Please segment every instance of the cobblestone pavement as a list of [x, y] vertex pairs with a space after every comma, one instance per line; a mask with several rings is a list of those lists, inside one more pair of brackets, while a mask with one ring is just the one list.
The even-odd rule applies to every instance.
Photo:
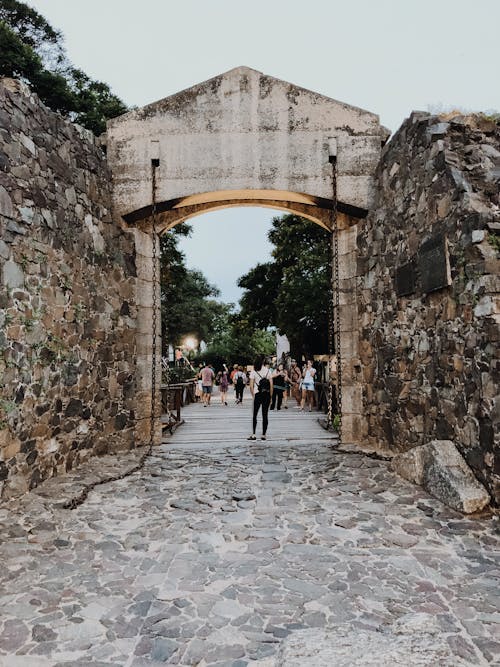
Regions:
[[[131, 667], [163, 665], [271, 666], [282, 638], [301, 628], [327, 629], [351, 622], [363, 629], [382, 628], [411, 611], [433, 614], [454, 654], [473, 665], [500, 664], [498, 596], [498, 541], [494, 534], [495, 518], [464, 519], [389, 471], [387, 463], [358, 454], [339, 454], [313, 419], [292, 409], [272, 417], [269, 441], [247, 442], [248, 406], [214, 406], [204, 410], [197, 405], [186, 412], [188, 422], [149, 461], [144, 472], [98, 488], [78, 510], [63, 510], [55, 501], [91, 473], [79, 473], [43, 484], [38, 492], [0, 506], [0, 663], [1, 667], [116, 665]], [[129, 463], [136, 454], [99, 460], [98, 471]]]

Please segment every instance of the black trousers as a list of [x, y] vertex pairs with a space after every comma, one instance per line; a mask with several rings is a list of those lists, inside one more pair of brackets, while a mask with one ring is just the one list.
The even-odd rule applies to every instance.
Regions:
[[245, 386], [243, 383], [240, 387], [237, 383], [235, 386], [236, 399], [242, 401], [243, 399], [243, 394], [245, 387]]
[[268, 424], [268, 414], [270, 403], [271, 398], [268, 392], [260, 393], [262, 392], [257, 392], [254, 397], [253, 412], [253, 432], [255, 435], [257, 424], [257, 416], [260, 408], [262, 407], [263, 430], [262, 432], [264, 436], [267, 430]]
[[280, 410], [282, 405], [284, 390], [274, 388], [271, 404], [271, 409], [275, 409], [277, 403], [277, 409]]

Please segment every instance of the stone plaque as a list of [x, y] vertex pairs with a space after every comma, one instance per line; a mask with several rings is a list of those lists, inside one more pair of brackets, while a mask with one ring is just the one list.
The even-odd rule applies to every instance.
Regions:
[[416, 281], [415, 276], [415, 264], [413, 260], [396, 268], [395, 277], [395, 288], [398, 296], [402, 296], [409, 295], [415, 292]]
[[418, 253], [418, 266], [422, 288], [425, 293], [431, 292], [451, 285], [451, 275], [447, 240], [444, 235], [438, 235], [424, 242], [420, 247]]

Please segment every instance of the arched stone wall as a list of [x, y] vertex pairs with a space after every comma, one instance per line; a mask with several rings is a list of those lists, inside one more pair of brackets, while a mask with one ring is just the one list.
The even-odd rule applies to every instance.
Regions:
[[241, 205], [266, 206], [299, 214], [331, 231], [333, 201], [336, 197], [339, 233], [340, 322], [343, 382], [343, 442], [357, 443], [366, 431], [362, 414], [356, 288], [356, 241], [358, 221], [365, 217], [372, 204], [374, 193], [373, 177], [387, 133], [375, 114], [320, 95], [245, 67], [239, 67], [187, 90], [131, 112], [109, 122], [106, 139], [108, 162], [112, 172], [114, 211], [117, 224], [127, 223], [134, 231], [137, 255], [137, 299], [138, 315], [137, 352], [139, 401], [137, 439], [144, 442], [148, 437], [152, 370], [151, 352], [153, 311], [153, 290], [160, 287], [152, 284], [152, 251], [150, 218], [152, 210], [152, 163], [156, 163], [156, 205], [158, 228], [160, 232], [206, 211]]

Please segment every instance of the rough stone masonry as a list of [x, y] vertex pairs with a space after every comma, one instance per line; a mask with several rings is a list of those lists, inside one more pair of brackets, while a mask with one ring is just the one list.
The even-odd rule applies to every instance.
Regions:
[[499, 204], [500, 154], [500, 125], [483, 115], [464, 116], [457, 114], [442, 118], [425, 113], [413, 113], [385, 147], [377, 174], [377, 203], [358, 233], [358, 304], [364, 401], [368, 418], [366, 438], [374, 445], [385, 443], [389, 450], [400, 452], [435, 441], [453, 441], [477, 477], [500, 502], [500, 396], [498, 392], [500, 323], [500, 211]]
[[94, 136], [47, 109], [23, 84], [5, 79], [0, 86], [0, 491], [3, 498], [34, 488], [43, 480], [72, 468], [90, 456], [129, 447], [133, 443], [135, 384], [135, 330], [134, 307], [135, 253], [133, 239], [112, 222], [110, 210], [110, 180], [106, 160]]

